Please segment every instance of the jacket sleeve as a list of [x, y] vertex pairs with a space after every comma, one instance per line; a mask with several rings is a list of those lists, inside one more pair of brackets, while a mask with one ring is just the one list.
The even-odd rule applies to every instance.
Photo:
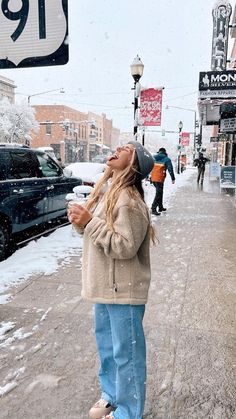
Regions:
[[129, 206], [125, 205], [118, 209], [114, 224], [114, 230], [111, 230], [107, 225], [105, 220], [95, 216], [92, 219], [85, 228], [86, 231], [89, 235], [94, 245], [102, 249], [106, 256], [116, 259], [129, 259], [135, 256], [146, 235], [149, 224], [149, 218], [137, 209], [131, 209]]
[[166, 165], [169, 173], [172, 180], [173, 182], [175, 179], [175, 177], [172, 163], [170, 158], [167, 158]]

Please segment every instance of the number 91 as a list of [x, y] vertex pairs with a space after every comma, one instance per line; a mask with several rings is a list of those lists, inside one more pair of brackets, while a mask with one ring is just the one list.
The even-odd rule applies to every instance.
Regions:
[[[22, 0], [22, 5], [21, 9], [16, 12], [10, 11], [8, 5], [10, 0], [2, 0], [1, 8], [3, 13], [6, 18], [13, 21], [18, 20], [20, 21], [15, 31], [11, 36], [12, 40], [15, 42], [19, 37], [22, 33], [25, 27], [28, 18], [29, 10], [29, 0]], [[39, 32], [39, 39], [46, 39], [46, 28], [45, 5], [45, 0], [38, 0], [38, 10]]]

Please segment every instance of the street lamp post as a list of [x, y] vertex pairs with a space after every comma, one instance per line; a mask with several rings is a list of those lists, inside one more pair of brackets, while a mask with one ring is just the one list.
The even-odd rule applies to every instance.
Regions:
[[193, 132], [194, 136], [193, 155], [193, 159], [195, 158], [196, 146], [196, 124], [197, 126], [196, 111], [193, 109], [185, 108], [176, 106], [172, 106], [166, 105], [166, 109], [173, 108], [187, 111], [194, 112], [194, 128]]
[[138, 56], [134, 58], [133, 62], [130, 67], [131, 69], [131, 74], [134, 80], [134, 88], [133, 86], [134, 93], [134, 103], [133, 101], [134, 107], [134, 127], [133, 132], [136, 140], [137, 140], [138, 122], [138, 101], [140, 90], [140, 88], [139, 81], [143, 74], [144, 65], [141, 60], [139, 56], [137, 55]]
[[57, 92], [61, 93], [65, 93], [65, 90], [62, 88], [58, 89], [57, 89], [46, 91], [41, 92], [30, 95], [29, 94], [27, 99], [28, 103], [28, 106], [30, 106], [30, 101], [31, 97], [40, 95], [48, 93]]
[[183, 122], [181, 121], [179, 121], [178, 127], [179, 131], [179, 135], [178, 148], [178, 158], [177, 173], [180, 174], [181, 172], [180, 165], [181, 149], [181, 135], [183, 126]]

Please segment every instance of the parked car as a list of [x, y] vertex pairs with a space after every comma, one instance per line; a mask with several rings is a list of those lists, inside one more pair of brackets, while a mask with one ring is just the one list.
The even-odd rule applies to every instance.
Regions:
[[66, 205], [65, 196], [70, 192], [72, 192], [74, 187], [82, 184], [82, 180], [74, 175], [72, 178], [72, 172], [66, 168], [63, 170], [47, 153], [16, 144], [0, 144], [0, 260], [5, 258], [11, 245], [14, 241], [16, 234], [25, 232], [33, 227], [58, 219], [66, 215]]
[[72, 171], [73, 175], [81, 178], [84, 185], [94, 186], [95, 183], [102, 177], [105, 170], [107, 166], [106, 164], [89, 162], [79, 162], [75, 163], [72, 163], [66, 167]]

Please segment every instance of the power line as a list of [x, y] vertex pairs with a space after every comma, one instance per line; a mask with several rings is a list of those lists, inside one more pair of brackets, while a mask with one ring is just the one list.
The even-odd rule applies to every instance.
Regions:
[[198, 93], [198, 91], [195, 91], [190, 93], [177, 97], [168, 99], [168, 101], [173, 100], [175, 100], [180, 99], [185, 97], [194, 95]]

